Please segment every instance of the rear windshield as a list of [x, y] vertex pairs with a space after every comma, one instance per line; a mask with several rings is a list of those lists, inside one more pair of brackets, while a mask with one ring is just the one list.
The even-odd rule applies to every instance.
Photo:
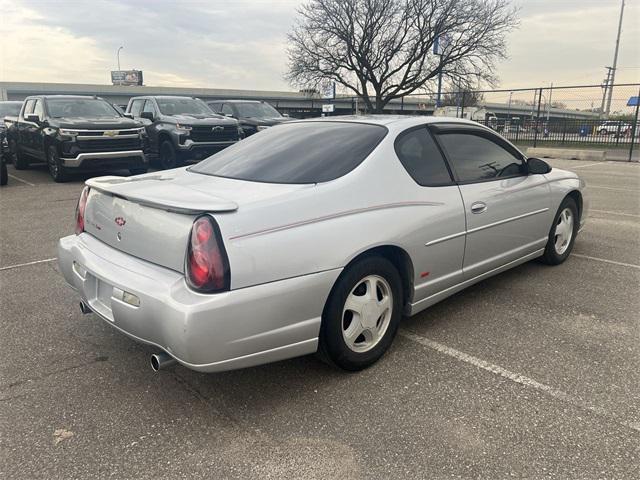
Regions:
[[19, 113], [23, 102], [17, 103], [9, 102], [3, 103], [5, 102], [0, 102], [0, 118], [7, 116], [17, 116]]
[[91, 117], [95, 118], [104, 117], [108, 117], [112, 118], [121, 116], [113, 106], [104, 100], [98, 99], [47, 99], [46, 101], [50, 116], [54, 118], [71, 117]]
[[276, 109], [270, 105], [265, 103], [237, 103], [236, 107], [241, 117], [262, 118], [276, 118], [281, 117], [280, 113]]
[[301, 122], [299, 123], [287, 123], [270, 128], [233, 145], [192, 167], [189, 171], [210, 175], [252, 181], [274, 183], [291, 183], [298, 184], [326, 182], [340, 177], [351, 171], [367, 157], [387, 133], [387, 128], [378, 125], [338, 122]]

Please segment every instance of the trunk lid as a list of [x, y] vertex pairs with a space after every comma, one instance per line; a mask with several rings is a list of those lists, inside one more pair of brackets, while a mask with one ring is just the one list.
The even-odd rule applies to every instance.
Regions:
[[[281, 196], [305, 186], [295, 185], [262, 184], [222, 178], [187, 172], [185, 168], [131, 177], [108, 176], [90, 179], [85, 183], [91, 188], [85, 210], [85, 231], [114, 248], [139, 258], [184, 273], [184, 263], [188, 239], [193, 221], [200, 214], [234, 215], [237, 210], [254, 203]], [[221, 235], [226, 238], [224, 230]]]

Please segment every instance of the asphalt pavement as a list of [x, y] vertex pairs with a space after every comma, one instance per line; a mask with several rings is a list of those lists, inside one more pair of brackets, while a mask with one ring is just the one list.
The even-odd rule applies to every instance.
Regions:
[[554, 167], [578, 171], [587, 181], [593, 210], [569, 260], [558, 268], [531, 262], [469, 288], [404, 322], [390, 352], [371, 369], [353, 374], [336, 371], [310, 356], [244, 370], [202, 375], [178, 366], [154, 374], [149, 366], [150, 348], [134, 343], [92, 315], [80, 315], [77, 296], [64, 284], [55, 262], [57, 238], [73, 232], [73, 214], [84, 176], [66, 184], [53, 184], [43, 166], [20, 172], [9, 166], [9, 186], [0, 188], [0, 479], [87, 478], [397, 479], [484, 478], [639, 478], [640, 467], [640, 164], [551, 160]]

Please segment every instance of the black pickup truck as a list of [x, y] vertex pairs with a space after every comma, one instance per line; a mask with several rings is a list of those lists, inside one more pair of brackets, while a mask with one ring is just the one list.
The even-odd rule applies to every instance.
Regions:
[[206, 103], [215, 112], [225, 116], [237, 119], [242, 129], [245, 136], [249, 136], [265, 129], [291, 120], [288, 116], [281, 115], [275, 108], [268, 103], [263, 101], [247, 100], [213, 100]]
[[16, 169], [26, 169], [31, 161], [46, 162], [51, 175], [56, 182], [62, 182], [66, 180], [70, 171], [85, 170], [93, 171], [126, 168], [133, 174], [145, 173], [149, 166], [144, 152], [148, 142], [144, 127], [138, 122], [120, 113], [108, 102], [98, 97], [61, 95], [27, 96], [18, 117], [5, 117], [6, 133], [9, 151]]
[[239, 141], [244, 135], [236, 120], [216, 114], [201, 99], [178, 96], [146, 96], [131, 98], [127, 107], [127, 113], [145, 125], [150, 144], [150, 155], [154, 158], [158, 158], [160, 166], [165, 169], [176, 167], [189, 160], [199, 161]]

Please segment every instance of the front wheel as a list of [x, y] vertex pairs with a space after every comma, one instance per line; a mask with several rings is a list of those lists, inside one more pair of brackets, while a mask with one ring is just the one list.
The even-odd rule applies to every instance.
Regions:
[[18, 170], [26, 170], [29, 166], [29, 161], [24, 155], [20, 153], [17, 143], [12, 139], [9, 144], [9, 147], [11, 155], [11, 159], [15, 169]]
[[7, 167], [4, 161], [2, 161], [0, 167], [0, 186], [5, 186], [8, 182], [8, 174]]
[[63, 166], [56, 147], [52, 145], [50, 145], [47, 150], [47, 163], [50, 175], [56, 183], [61, 183], [67, 181], [68, 177], [67, 172], [64, 166]]
[[602, 129], [598, 132], [602, 135], [607, 135], [608, 133], [609, 132], [605, 129]]
[[159, 162], [162, 169], [172, 169], [178, 167], [178, 159], [177, 154], [175, 148], [173, 144], [170, 140], [165, 140], [160, 144], [159, 153]]
[[325, 361], [346, 370], [355, 371], [361, 370], [373, 364], [384, 354], [391, 344], [396, 334], [402, 314], [402, 283], [399, 273], [392, 263], [381, 257], [367, 257], [349, 266], [337, 281], [327, 301], [322, 317], [318, 355]]
[[579, 225], [579, 215], [577, 206], [575, 200], [570, 197], [566, 197], [561, 204], [555, 217], [549, 235], [545, 251], [541, 259], [545, 263], [551, 265], [557, 265], [563, 263], [569, 256], [573, 248]]

